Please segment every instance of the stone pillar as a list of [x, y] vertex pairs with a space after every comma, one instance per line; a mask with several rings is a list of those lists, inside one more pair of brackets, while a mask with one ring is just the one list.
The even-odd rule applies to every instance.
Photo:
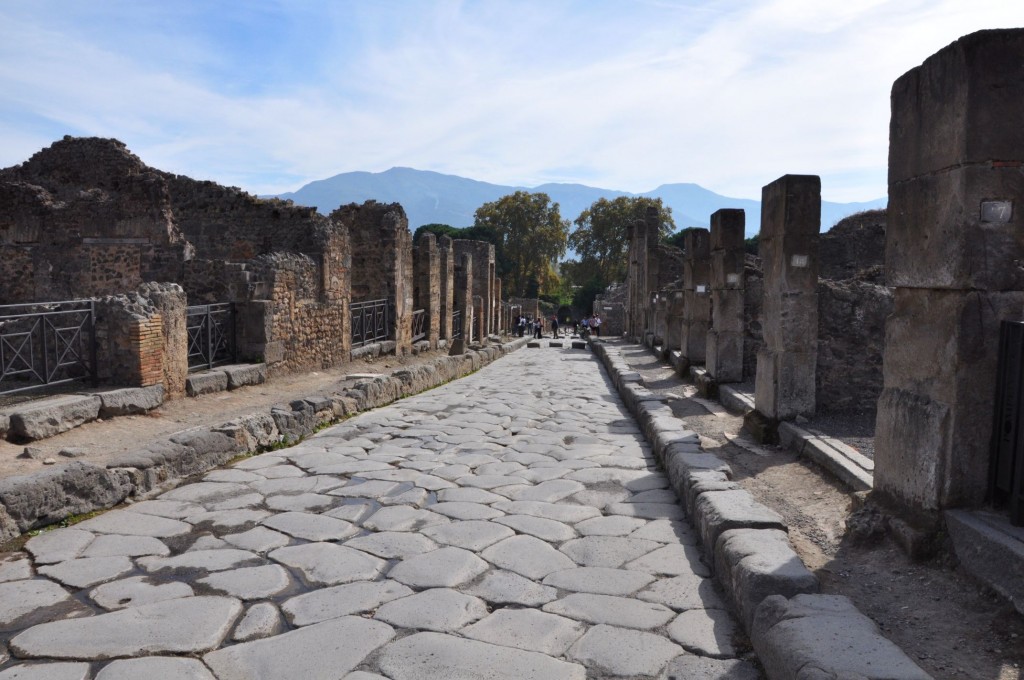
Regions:
[[188, 375], [188, 338], [186, 314], [187, 298], [181, 286], [175, 283], [151, 283], [143, 283], [138, 292], [150, 301], [159, 314], [161, 322], [162, 341], [161, 364], [165, 399], [177, 398], [185, 395], [185, 385]]
[[711, 328], [707, 335], [705, 364], [709, 377], [717, 383], [741, 382], [743, 378], [744, 324], [744, 299], [745, 293], [744, 258], [745, 212], [741, 209], [723, 209], [711, 214], [710, 246], [711, 250]]
[[706, 345], [711, 313], [710, 282], [710, 235], [708, 230], [699, 228], [691, 228], [686, 230], [684, 237], [683, 288], [684, 301], [680, 348], [681, 358], [680, 369], [686, 371], [691, 364], [701, 364], [705, 362]]
[[483, 343], [487, 337], [486, 324], [487, 317], [486, 302], [485, 298], [475, 294], [472, 301], [473, 305], [473, 330], [472, 341], [479, 343]]
[[652, 346], [663, 346], [667, 332], [667, 322], [668, 300], [666, 293], [663, 291], [655, 293], [656, 298], [652, 308], [652, 316], [653, 320], [651, 326], [654, 337], [652, 342]]
[[458, 335], [451, 343], [450, 354], [462, 354], [471, 341], [473, 314], [473, 297], [472, 292], [473, 260], [472, 255], [463, 253], [457, 257], [454, 272], [454, 294], [453, 311], [461, 313], [459, 327], [453, 326], [453, 335]]
[[818, 309], [817, 294], [818, 266], [818, 240], [821, 206], [819, 176], [787, 175], [762, 188], [762, 217], [759, 248], [764, 270], [762, 324], [765, 344], [758, 353], [755, 386], [755, 410], [770, 423], [794, 418], [798, 415], [812, 416], [815, 410]]
[[502, 302], [502, 279], [496, 277], [494, 281], [495, 315], [496, 322], [495, 325], [495, 333], [501, 335], [508, 327], [506, 317], [507, 309]]
[[454, 300], [454, 251], [451, 237], [443, 236], [438, 239], [439, 260], [440, 302], [440, 337], [446, 339], [452, 339], [452, 315]]
[[453, 242], [456, 255], [463, 254], [471, 254], [473, 261], [473, 272], [472, 283], [473, 295], [481, 297], [483, 313], [480, 319], [481, 340], [491, 333], [493, 318], [493, 281], [495, 261], [495, 250], [493, 244], [481, 241], [455, 239]]
[[440, 263], [435, 234], [424, 232], [417, 243], [414, 254], [415, 294], [414, 309], [424, 309], [426, 315], [424, 327], [431, 349], [435, 349], [440, 335]]
[[647, 288], [647, 234], [646, 223], [635, 223], [629, 226], [629, 233], [630, 243], [628, 257], [628, 293], [626, 307], [626, 332], [629, 337], [635, 340], [642, 340], [644, 335], [650, 299]]
[[908, 520], [933, 529], [942, 509], [983, 504], [987, 487], [1000, 321], [1024, 317], [1024, 125], [1024, 29], [980, 31], [959, 39], [898, 79], [892, 88], [889, 164], [889, 201], [885, 267], [889, 285], [896, 287], [894, 311], [887, 321], [883, 369], [884, 384], [877, 412], [874, 488], [876, 497], [896, 504]]
[[674, 351], [680, 350], [681, 346], [682, 327], [684, 311], [684, 298], [683, 291], [675, 289], [664, 290], [662, 294], [666, 299], [666, 317], [664, 339], [662, 353], [664, 359], [669, 359]]

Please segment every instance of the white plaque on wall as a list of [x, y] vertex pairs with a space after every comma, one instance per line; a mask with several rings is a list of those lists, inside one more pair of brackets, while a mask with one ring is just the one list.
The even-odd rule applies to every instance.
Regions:
[[726, 277], [727, 284], [738, 284], [740, 279], [739, 274], [733, 273], [729, 273]]
[[809, 259], [807, 255], [793, 255], [791, 258], [791, 266], [798, 268], [803, 268], [808, 266]]
[[699, 293], [705, 293], [707, 287], [704, 285], [697, 285], [696, 288], [696, 292]]

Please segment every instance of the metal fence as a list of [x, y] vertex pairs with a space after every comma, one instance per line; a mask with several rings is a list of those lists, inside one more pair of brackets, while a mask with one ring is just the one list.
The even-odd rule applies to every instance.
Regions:
[[1024, 323], [1004, 320], [1001, 324], [997, 370], [991, 452], [989, 493], [994, 506], [1008, 508], [1011, 522], [1015, 526], [1024, 526], [1024, 426], [1021, 409], [1024, 404]]
[[188, 337], [188, 365], [190, 371], [209, 369], [222, 364], [232, 363], [236, 360], [234, 307], [232, 303], [217, 303], [206, 305], [188, 306], [186, 313], [186, 325]]
[[454, 311], [452, 315], [452, 339], [462, 338], [463, 330], [462, 310]]
[[412, 342], [416, 342], [427, 337], [426, 323], [426, 310], [421, 309], [413, 311], [412, 320]]
[[96, 343], [94, 302], [90, 300], [73, 300], [30, 304], [0, 305], [0, 393], [13, 393], [85, 379], [96, 381]]
[[350, 306], [351, 316], [352, 342], [353, 347], [361, 346], [369, 343], [388, 339], [390, 332], [389, 300], [385, 298], [376, 300], [354, 303]]

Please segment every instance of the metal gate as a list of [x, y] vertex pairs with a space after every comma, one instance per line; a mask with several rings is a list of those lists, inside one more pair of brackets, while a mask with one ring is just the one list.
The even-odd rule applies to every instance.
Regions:
[[214, 304], [191, 306], [187, 307], [186, 323], [188, 338], [188, 365], [190, 371], [210, 369], [216, 366], [236, 362], [235, 339], [235, 328], [234, 307], [232, 303], [218, 303]]
[[387, 298], [350, 304], [351, 315], [352, 347], [358, 347], [373, 342], [388, 339], [390, 334], [389, 311], [389, 300]]
[[0, 393], [13, 393], [85, 379], [96, 382], [96, 359], [95, 306], [91, 299], [0, 306]]
[[1005, 321], [1001, 322], [990, 468], [990, 495], [994, 506], [1009, 508], [1011, 523], [1016, 526], [1024, 526], [1024, 428], [1022, 422], [1024, 403], [1024, 322]]
[[413, 311], [412, 320], [412, 342], [416, 342], [426, 337], [427, 333], [425, 324], [426, 320], [426, 310], [421, 309]]
[[463, 331], [463, 314], [461, 310], [457, 311], [454, 311], [452, 315], [452, 339], [456, 339], [462, 337]]

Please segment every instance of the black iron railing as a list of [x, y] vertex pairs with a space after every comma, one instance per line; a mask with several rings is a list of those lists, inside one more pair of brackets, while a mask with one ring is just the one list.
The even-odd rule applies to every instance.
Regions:
[[390, 332], [389, 300], [385, 298], [376, 300], [354, 303], [350, 307], [351, 313], [352, 347], [358, 347], [369, 343], [388, 339]]
[[454, 339], [462, 337], [463, 331], [463, 315], [461, 310], [459, 311], [454, 311], [452, 315], [452, 338]]
[[190, 371], [210, 369], [218, 365], [232, 363], [236, 360], [234, 310], [233, 303], [217, 303], [206, 305], [188, 306], [186, 312], [186, 325], [188, 337], [188, 365]]
[[1001, 325], [997, 368], [990, 469], [990, 497], [995, 506], [1008, 508], [1011, 522], [1015, 526], [1024, 526], [1024, 423], [1021, 410], [1024, 405], [1024, 322], [1002, 321]]
[[416, 342], [426, 337], [427, 333], [425, 324], [426, 318], [426, 310], [421, 309], [413, 311], [412, 320], [412, 342]]
[[96, 343], [94, 302], [90, 300], [74, 300], [30, 304], [0, 305], [0, 393], [12, 393], [85, 379], [96, 381]]

